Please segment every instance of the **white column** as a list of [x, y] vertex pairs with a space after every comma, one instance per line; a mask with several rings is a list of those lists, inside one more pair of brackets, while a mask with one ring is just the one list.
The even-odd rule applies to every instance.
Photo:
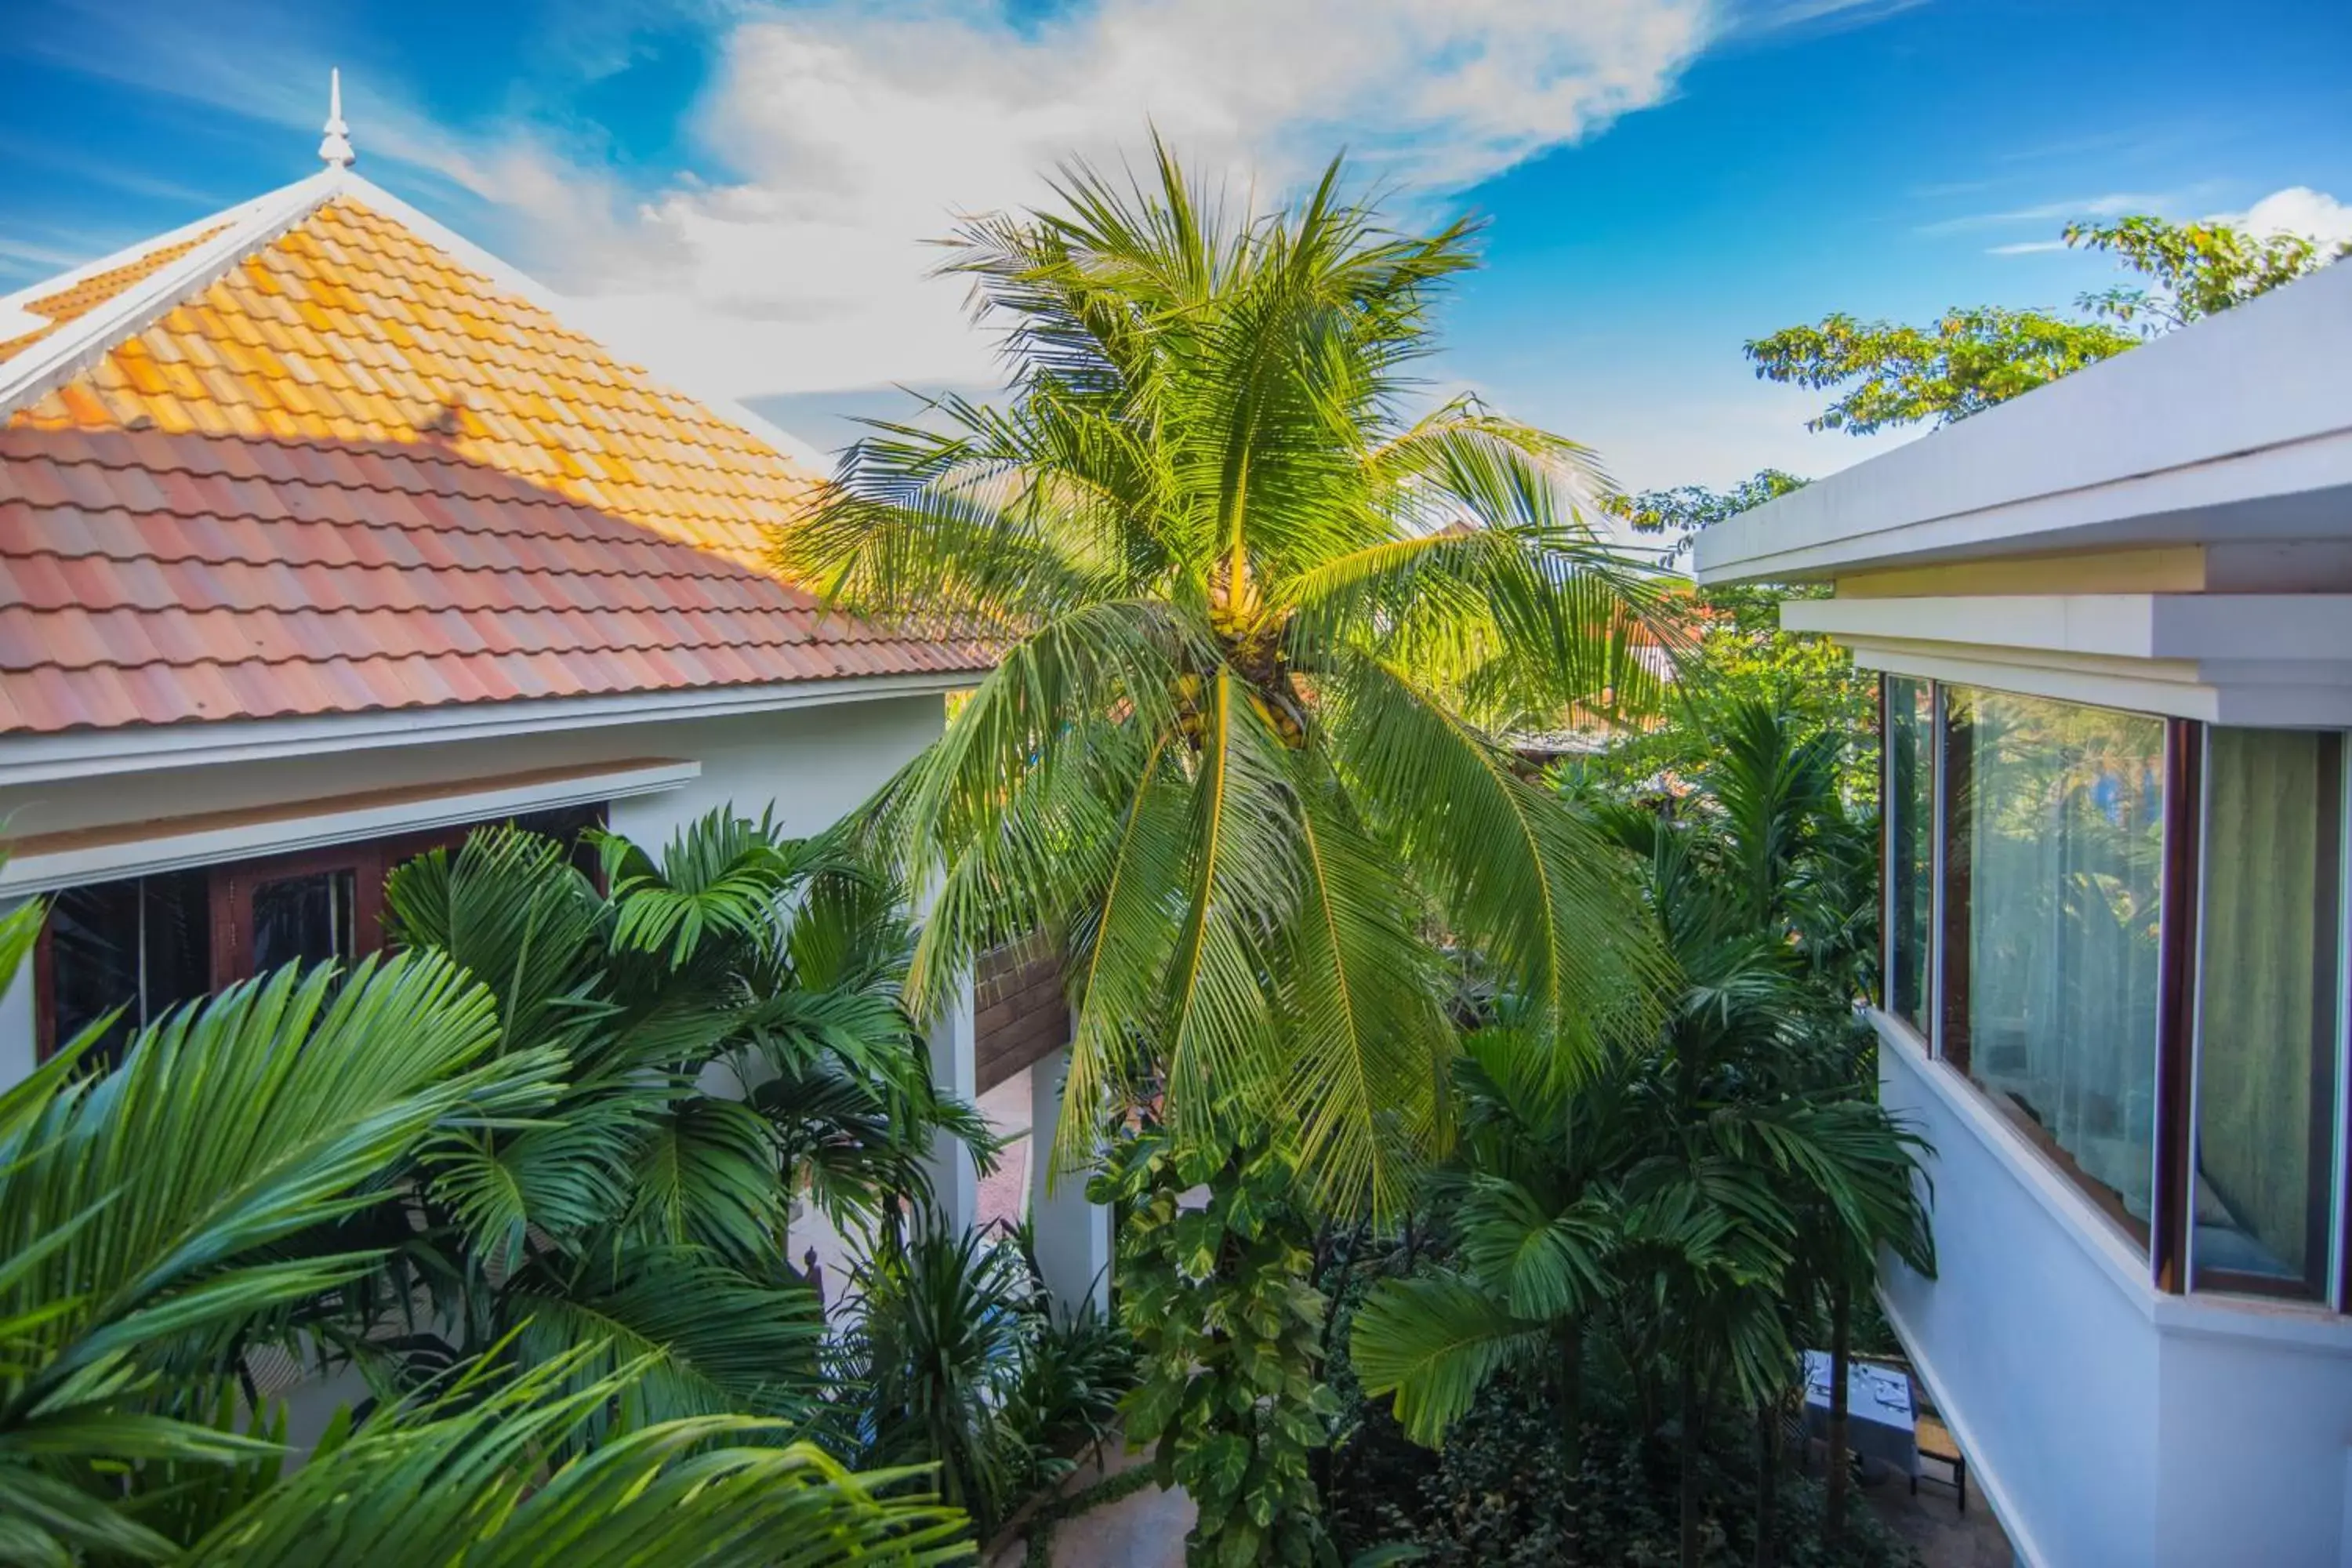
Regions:
[[[976, 1055], [971, 981], [966, 977], [956, 984], [953, 1000], [929, 1027], [927, 1037], [934, 1085], [969, 1103], [976, 1099]], [[942, 1132], [936, 1135], [929, 1163], [938, 1212], [950, 1234], [960, 1234], [974, 1225], [977, 1209], [977, 1173], [963, 1143]]]
[[1075, 1314], [1082, 1301], [1091, 1300], [1098, 1310], [1108, 1310], [1112, 1245], [1110, 1208], [1087, 1202], [1084, 1194], [1089, 1170], [1065, 1170], [1050, 1184], [1048, 1178], [1069, 1064], [1067, 1046], [1031, 1066], [1031, 1105], [1030, 1212], [1039, 1268], [1058, 1308]]

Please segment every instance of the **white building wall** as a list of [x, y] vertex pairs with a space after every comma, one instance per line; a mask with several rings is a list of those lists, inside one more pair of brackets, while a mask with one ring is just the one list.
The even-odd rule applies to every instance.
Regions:
[[[701, 777], [675, 789], [613, 802], [609, 826], [656, 850], [685, 823], [722, 804], [754, 817], [772, 802], [785, 829], [798, 836], [820, 831], [856, 807], [941, 731], [945, 717], [942, 698], [928, 694], [723, 717], [643, 721], [509, 738], [388, 746], [269, 761], [148, 770], [0, 789], [0, 817], [11, 837], [142, 824], [209, 812], [299, 805], [331, 795], [643, 758], [671, 758], [700, 763]], [[20, 1079], [34, 1063], [33, 983], [29, 964], [0, 1001], [0, 1085]]]
[[2229, 1563], [2352, 1568], [2346, 1525], [2352, 1460], [2352, 1322], [2315, 1310], [2163, 1295], [2153, 1289], [2139, 1253], [1948, 1068], [1928, 1060], [1904, 1028], [1880, 1017], [1882, 1101], [1929, 1140], [1938, 1274], [1931, 1282], [1891, 1263], [1881, 1285], [1889, 1316], [1970, 1461], [1970, 1477], [1997, 1511], [2022, 1561], [2050, 1568], [2195, 1568]]

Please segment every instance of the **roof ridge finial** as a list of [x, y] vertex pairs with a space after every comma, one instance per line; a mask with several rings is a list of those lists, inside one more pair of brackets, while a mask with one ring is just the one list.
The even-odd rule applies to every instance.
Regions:
[[342, 117], [339, 68], [331, 68], [331, 103], [329, 116], [323, 126], [324, 134], [318, 150], [320, 161], [331, 167], [348, 168], [355, 162], [355, 153], [348, 136], [349, 128]]

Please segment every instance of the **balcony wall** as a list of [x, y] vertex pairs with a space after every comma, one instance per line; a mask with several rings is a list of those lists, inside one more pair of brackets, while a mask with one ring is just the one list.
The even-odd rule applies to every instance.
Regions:
[[1904, 1026], [1879, 1016], [1882, 1099], [1929, 1139], [1939, 1274], [1932, 1282], [1891, 1263], [1882, 1289], [1890, 1315], [2023, 1561], [2056, 1568], [2254, 1563], [2352, 1568], [2352, 1322], [2310, 1309], [2159, 1294], [2135, 1247], [1952, 1071], [1927, 1059]]

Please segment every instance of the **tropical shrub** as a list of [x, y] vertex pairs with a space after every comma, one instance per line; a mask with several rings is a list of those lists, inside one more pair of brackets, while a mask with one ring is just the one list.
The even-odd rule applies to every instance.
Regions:
[[[1478, 1019], [1454, 1075], [1461, 1142], [1427, 1189], [1451, 1230], [1450, 1258], [1436, 1268], [1380, 1281], [1354, 1318], [1349, 1351], [1369, 1393], [1395, 1393], [1395, 1415], [1414, 1440], [1435, 1445], [1499, 1378], [1550, 1403], [1556, 1476], [1573, 1491], [1584, 1484], [1582, 1394], [1594, 1352], [1622, 1385], [1636, 1434], [1674, 1436], [1680, 1483], [1679, 1557], [1695, 1565], [1706, 1551], [1710, 1443], [1727, 1412], [1753, 1416], [1760, 1535], [1773, 1539], [1780, 1416], [1791, 1396], [1800, 1344], [1827, 1342], [1843, 1357], [1844, 1304], [1870, 1284], [1882, 1247], [1925, 1270], [1934, 1259], [1916, 1179], [1917, 1139], [1877, 1107], [1867, 1078], [1867, 1032], [1853, 1016], [1874, 931], [1864, 831], [1847, 820], [1836, 786], [1839, 736], [1805, 729], [1769, 703], [1730, 701], [1693, 794], [1604, 809], [1608, 828], [1641, 858], [1658, 937], [1679, 968], [1682, 987], [1655, 1037], [1564, 1085], [1538, 1045], [1515, 1027], [1508, 996]], [[1564, 1557], [1573, 1560], [1578, 1497], [1558, 1501]], [[1826, 1507], [1832, 1534], [1842, 1525], [1843, 1478], [1835, 1471]]]
[[[331, 1429], [300, 1468], [289, 1468], [282, 1407], [240, 1419], [244, 1351], [362, 1300], [389, 1255], [357, 1239], [394, 1184], [429, 1183], [447, 1154], [482, 1133], [535, 1129], [566, 1091], [563, 1054], [542, 1043], [502, 1048], [500, 998], [440, 953], [415, 951], [344, 973], [288, 968], [181, 1008], [132, 1036], [113, 1071], [81, 1070], [106, 1019], [0, 1094], [0, 1563], [136, 1563], [264, 1565], [362, 1560], [399, 1568], [561, 1561], [583, 1564], [943, 1563], [961, 1558], [962, 1517], [930, 1502], [908, 1473], [854, 1477], [775, 1422], [737, 1413], [614, 1427], [613, 1412], [653, 1410], [667, 1395], [644, 1385], [669, 1374], [662, 1353], [611, 1360], [604, 1341], [583, 1341], [521, 1371], [496, 1353]], [[29, 949], [44, 912], [37, 902], [0, 917], [0, 991]], [[311, 1245], [322, 1231], [349, 1238], [332, 1250]]]
[[[1138, 1342], [1140, 1381], [1124, 1405], [1129, 1443], [1154, 1445], [1160, 1485], [1182, 1485], [1199, 1512], [1186, 1542], [1188, 1563], [1226, 1565], [1327, 1562], [1332, 1551], [1320, 1520], [1312, 1459], [1328, 1440], [1332, 1397], [1317, 1378], [1326, 1301], [1310, 1281], [1312, 1257], [1300, 1242], [1294, 1155], [1265, 1132], [1211, 1149], [1178, 1142], [1163, 1131], [1147, 1131], [1121, 1140], [1088, 1193], [1097, 1202], [1123, 1204], [1127, 1217], [1119, 1236], [1121, 1315]], [[1205, 1203], [1190, 1205], [1184, 1195], [1205, 1186]]]
[[1058, 1484], [1075, 1470], [1076, 1451], [1088, 1447], [1098, 1450], [1118, 1435], [1120, 1407], [1138, 1379], [1135, 1340], [1123, 1326], [1087, 1300], [1074, 1313], [1060, 1310], [1034, 1276], [1016, 1371], [1000, 1415], [1017, 1440], [1026, 1458], [1020, 1489], [1032, 1492]]
[[1025, 1280], [1016, 1256], [973, 1232], [951, 1234], [933, 1224], [903, 1239], [887, 1228], [853, 1276], [843, 1365], [871, 1463], [937, 1463], [943, 1496], [970, 1513], [984, 1539], [1017, 1499], [1030, 1468], [1024, 1436], [1000, 1415], [1022, 1373]]
[[619, 1424], [731, 1412], [806, 1423], [820, 1413], [824, 1317], [813, 1293], [789, 1266], [786, 1224], [796, 1180], [838, 1212], [862, 1214], [929, 1193], [923, 1160], [934, 1127], [969, 1130], [975, 1119], [935, 1094], [920, 1041], [897, 999], [908, 937], [894, 890], [874, 884], [826, 843], [799, 841], [722, 810], [688, 825], [657, 858], [617, 836], [599, 839], [603, 888], [581, 872], [557, 841], [507, 828], [477, 831], [456, 853], [436, 850], [394, 869], [384, 890], [391, 938], [412, 952], [439, 953], [480, 978], [495, 1004], [494, 1057], [542, 1062], [550, 1089], [530, 1119], [454, 1127], [382, 1183], [369, 1209], [307, 1239], [323, 1249], [373, 1246], [384, 1260], [350, 1290], [317, 1302], [299, 1325], [394, 1396], [495, 1353], [528, 1367], [562, 1359], [583, 1380], [646, 1363], [612, 1414]]

